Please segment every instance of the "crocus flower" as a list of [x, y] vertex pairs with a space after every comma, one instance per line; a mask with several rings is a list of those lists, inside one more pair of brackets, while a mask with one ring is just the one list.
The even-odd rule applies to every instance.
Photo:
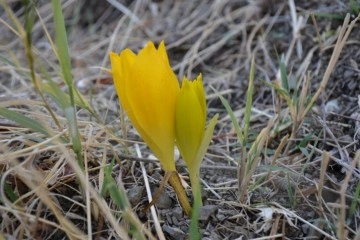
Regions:
[[181, 205], [187, 215], [191, 215], [191, 207], [176, 171], [174, 159], [175, 129], [175, 114], [176, 100], [180, 90], [178, 81], [170, 66], [164, 42], [161, 42], [157, 50], [151, 40], [137, 55], [127, 48], [119, 54], [114, 53], [110, 53], [111, 64], [115, 87], [121, 104], [128, 117], [141, 136], [159, 160], [168, 177], [168, 181], [172, 186], [177, 194]]
[[175, 109], [176, 99], [180, 89], [178, 81], [170, 66], [164, 43], [165, 42], [161, 42], [157, 50], [153, 43], [149, 42], [137, 55], [127, 48], [119, 55], [112, 52], [110, 56], [115, 87], [122, 106], [128, 117], [141, 136], [160, 161], [165, 171], [175, 171], [174, 155], [175, 123]]
[[176, 121], [175, 128], [177, 145], [182, 156], [188, 168], [196, 168], [196, 165], [201, 164], [195, 160], [196, 156], [205, 132], [206, 114], [206, 103], [205, 94], [202, 82], [202, 77], [200, 74], [195, 81], [190, 81], [185, 77], [183, 78], [182, 85], [176, 104]]
[[[206, 105], [205, 92], [203, 86], [201, 73], [195, 80], [191, 81], [184, 77], [179, 95], [176, 104], [175, 131], [176, 139], [176, 143], [189, 171], [190, 179], [194, 196], [199, 196], [198, 192], [200, 191], [199, 176], [200, 165], [211, 139], [215, 124], [217, 119], [217, 114], [212, 118], [205, 132], [206, 116]], [[201, 202], [201, 199], [196, 199], [200, 202]]]

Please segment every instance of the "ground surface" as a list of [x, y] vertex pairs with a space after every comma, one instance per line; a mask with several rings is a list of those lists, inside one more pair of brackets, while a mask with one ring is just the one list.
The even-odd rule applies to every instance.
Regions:
[[[154, 195], [164, 174], [126, 118], [121, 112], [110, 74], [106, 70], [109, 66], [108, 54], [110, 50], [118, 52], [127, 47], [137, 52], [149, 39], [157, 43], [165, 41], [173, 69], [180, 79], [185, 75], [192, 79], [202, 72], [207, 95], [209, 120], [216, 112], [221, 115], [201, 170], [204, 206], [200, 211], [200, 231], [203, 239], [339, 239], [360, 239], [359, 219], [359, 178], [360, 154], [360, 26], [358, 21], [346, 39], [342, 50], [336, 43], [347, 12], [352, 14], [349, 20], [354, 20], [360, 3], [352, 0], [353, 6], [345, 1], [132, 1], [69, 1], [62, 3], [67, 26], [73, 76], [76, 86], [91, 105], [98, 120], [81, 106], [77, 109], [78, 123], [87, 174], [81, 176], [70, 162], [74, 157], [70, 144], [44, 142], [51, 138], [0, 116], [0, 239], [68, 239], [72, 232], [89, 235], [94, 239], [122, 239], [121, 230], [130, 231], [132, 225], [108, 194], [100, 204], [93, 196], [89, 186], [79, 187], [81, 178], [92, 184], [94, 190], [100, 192], [104, 179], [103, 167], [115, 159], [112, 174], [119, 188], [124, 187], [131, 206], [127, 213], [136, 218], [157, 238], [161, 238], [160, 230], [167, 239], [188, 239], [190, 219], [183, 214], [172, 188], [166, 187], [156, 204], [158, 219], [154, 219], [150, 211], [141, 211], [148, 203], [144, 179], [148, 181]], [[24, 9], [19, 2], [8, 5], [15, 14], [13, 18], [0, 9], [1, 18], [0, 55], [0, 106], [16, 111], [38, 121], [55, 135], [67, 130], [65, 116], [50, 94], [45, 94], [45, 99], [59, 120], [60, 128], [52, 120], [30, 77], [25, 48], [19, 33], [14, 18], [24, 24]], [[245, 124], [244, 119], [246, 99], [252, 57], [255, 61], [254, 91], [247, 149], [248, 154], [253, 143], [265, 139], [254, 158], [257, 167], [250, 173], [243, 199], [239, 201], [237, 170], [239, 161], [245, 159], [233, 124], [228, 113], [213, 89], [220, 93], [229, 103], [241, 127]], [[37, 18], [32, 32], [33, 52], [38, 80], [43, 84], [51, 77], [65, 93], [67, 88], [59, 76], [59, 65], [43, 28], [53, 37], [54, 31], [50, 4], [40, 0], [36, 8], [43, 21]], [[287, 95], [275, 89], [282, 84], [279, 72], [281, 58], [288, 81]], [[176, 162], [183, 179], [188, 182], [186, 169], [181, 159]], [[333, 67], [329, 63], [334, 51], [340, 51], [340, 56]], [[320, 93], [307, 113], [304, 109], [320, 88]], [[117, 228], [111, 218], [111, 213], [119, 223]], [[325, 85], [324, 74], [332, 73]], [[156, 230], [154, 222], [160, 222], [161, 229]], [[71, 221], [70, 226], [62, 217]], [[290, 95], [291, 103], [285, 100]]]

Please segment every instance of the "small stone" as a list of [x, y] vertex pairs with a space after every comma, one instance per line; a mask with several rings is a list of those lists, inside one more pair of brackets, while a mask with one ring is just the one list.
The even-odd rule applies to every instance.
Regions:
[[217, 211], [218, 207], [219, 206], [213, 205], [208, 205], [201, 207], [199, 213], [199, 220], [202, 221], [208, 221], [211, 215], [215, 213]]
[[144, 196], [145, 188], [144, 186], [135, 186], [128, 190], [128, 194], [127, 195], [130, 203], [133, 207], [139, 204], [143, 196]]
[[216, 217], [221, 223], [223, 221], [227, 218], [222, 214], [217, 214]]
[[311, 211], [307, 212], [306, 216], [307, 214], [307, 218], [312, 219], [315, 217], [315, 212], [314, 211]]
[[210, 239], [214, 240], [218, 240], [222, 239], [215, 231], [211, 231]]
[[343, 74], [343, 79], [346, 79], [344, 80], [351, 78], [353, 76], [354, 72], [353, 70], [347, 69]]
[[175, 207], [172, 211], [173, 216], [179, 220], [183, 218], [183, 210], [179, 207]]
[[173, 225], [178, 226], [179, 226], [179, 220], [175, 217], [174, 216], [171, 218]]
[[308, 224], [304, 224], [302, 225], [301, 226], [302, 232], [306, 234], [309, 232], [309, 228]]
[[172, 201], [170, 197], [164, 192], [160, 194], [160, 196], [156, 203], [156, 205], [158, 208], [167, 209], [171, 207], [172, 205]]
[[172, 218], [169, 214], [167, 214], [165, 215], [166, 221], [166, 223], [172, 225], [173, 225]]
[[206, 201], [208, 198], [208, 192], [202, 189], [201, 193], [201, 197], [203, 201]]
[[156, 180], [161, 181], [163, 177], [162, 176], [160, 173], [157, 172], [153, 174], [152, 173], [151, 177]]
[[[155, 203], [156, 207], [160, 209], [167, 209], [171, 207], [172, 205], [172, 201], [171, 199], [165, 191], [162, 191], [159, 197]], [[158, 188], [154, 187], [152, 190], [153, 197], [154, 196], [157, 194]]]
[[217, 175], [214, 175], [210, 177], [209, 182], [212, 183], [217, 183], [219, 178]]
[[186, 235], [185, 233], [178, 228], [167, 226], [169, 225], [163, 225], [162, 229], [170, 238], [168, 239], [179, 240], [185, 240], [187, 236]]
[[182, 231], [186, 233], [187, 232], [189, 232], [189, 225], [185, 225], [185, 224], [181, 226], [180, 227], [180, 228]]

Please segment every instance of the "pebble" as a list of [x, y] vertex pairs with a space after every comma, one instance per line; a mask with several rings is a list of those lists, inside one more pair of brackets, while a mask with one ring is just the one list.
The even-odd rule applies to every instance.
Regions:
[[141, 200], [144, 195], [145, 191], [145, 187], [143, 186], [135, 186], [128, 190], [128, 191], [127, 195], [130, 203], [133, 207], [139, 204]]
[[302, 232], [306, 234], [309, 232], [309, 225], [308, 224], [304, 224], [302, 225], [301, 226]]
[[159, 173], [157, 171], [155, 174], [154, 172], [151, 176], [152, 178], [158, 181], [162, 181], [163, 176]]
[[172, 211], [173, 216], [179, 220], [181, 220], [183, 217], [183, 212], [182, 208], [178, 207], [175, 207]]
[[212, 183], [217, 183], [219, 179], [220, 178], [216, 175], [214, 175], [210, 177], [209, 182]]
[[162, 228], [165, 233], [169, 235], [170, 238], [168, 239], [179, 240], [183, 240], [187, 239], [187, 237], [185, 233], [178, 228], [167, 226], [169, 225], [163, 225], [163, 227]]
[[210, 239], [215, 240], [221, 240], [222, 238], [214, 231], [212, 231], [210, 237]]
[[178, 226], [179, 226], [179, 220], [175, 217], [174, 216], [171, 218], [173, 225]]
[[164, 192], [160, 194], [160, 196], [156, 203], [156, 205], [158, 208], [167, 209], [171, 207], [172, 205], [172, 201], [170, 197]]
[[216, 217], [220, 222], [224, 221], [226, 218], [227, 217], [222, 214], [217, 214]]
[[211, 218], [209, 217], [216, 212], [218, 208], [218, 206], [214, 205], [208, 205], [201, 207], [199, 213], [199, 220], [202, 221], [207, 221]]
[[183, 221], [182, 224], [180, 227], [180, 229], [184, 232], [189, 232], [189, 225], [187, 225], [183, 224]]
[[165, 215], [166, 221], [166, 223], [172, 225], [173, 225], [172, 218], [170, 215], [171, 214], [167, 214]]
[[344, 80], [351, 78], [353, 75], [354, 71], [349, 69], [347, 69], [343, 74], [343, 79], [346, 79]]
[[[165, 191], [162, 191], [159, 197], [155, 203], [156, 207], [160, 209], [167, 209], [171, 207], [172, 205], [172, 201], [171, 199]], [[152, 189], [152, 193], [154, 197], [158, 190], [156, 187]]]

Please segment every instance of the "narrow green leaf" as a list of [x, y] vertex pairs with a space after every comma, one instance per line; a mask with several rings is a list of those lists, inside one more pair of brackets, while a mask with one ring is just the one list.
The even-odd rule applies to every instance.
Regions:
[[115, 160], [116, 159], [112, 159], [111, 163], [105, 168], [104, 173], [104, 181], [103, 185], [101, 189], [100, 195], [104, 197], [107, 193], [109, 193], [111, 197], [119, 208], [122, 210], [124, 210], [130, 206], [129, 202], [128, 202], [126, 194], [123, 190], [122, 186], [119, 188], [116, 183], [111, 174], [112, 174], [112, 170], [114, 166]]
[[359, 203], [360, 195], [360, 183], [359, 181], [356, 187], [353, 199], [351, 203], [351, 205], [349, 211], [349, 216], [350, 214], [349, 218], [352, 218], [356, 211], [359, 204], [357, 203]]
[[76, 110], [74, 96], [74, 85], [71, 73], [71, 68], [67, 37], [67, 35], [60, 0], [52, 0], [52, 5], [54, 22], [55, 26], [55, 36], [56, 40], [57, 50], [58, 57], [62, 71], [62, 76], [64, 81], [67, 85], [69, 90], [70, 104], [72, 106], [64, 108], [66, 118], [67, 118], [71, 139], [72, 139], [73, 149], [77, 156], [80, 167], [84, 168], [83, 167], [82, 151], [80, 135], [78, 129], [76, 115]]
[[69, 87], [74, 85], [73, 84], [71, 72], [71, 68], [69, 52], [68, 46], [67, 35], [65, 26], [64, 19], [62, 12], [61, 2], [58, 0], [52, 0], [53, 15], [55, 27], [55, 35], [57, 47], [57, 52], [63, 76], [65, 82]]
[[252, 105], [252, 99], [254, 84], [255, 64], [255, 60], [253, 56], [251, 63], [251, 67], [249, 75], [249, 83], [247, 91], [246, 100], [245, 112], [244, 119], [244, 137], [243, 146], [247, 146], [246, 145], [248, 142], [248, 134], [249, 130], [251, 113]]
[[289, 93], [289, 88], [288, 79], [287, 75], [286, 66], [283, 60], [283, 56], [282, 59], [280, 61], [280, 71], [282, 87], [284, 89]]
[[[77, 120], [76, 116], [75, 109], [74, 107], [69, 107], [65, 109], [64, 110], [65, 116], [67, 119], [69, 129], [74, 151], [76, 152], [78, 156], [78, 160], [80, 161], [81, 155], [81, 151], [82, 147], [81, 146], [81, 142], [78, 130], [77, 124]], [[80, 166], [83, 167], [82, 163]]]
[[320, 12], [316, 12], [318, 13], [313, 13], [314, 16], [324, 18], [331, 20], [333, 19], [344, 20], [344, 19], [346, 15], [347, 14], [341, 13], [334, 13]]
[[19, 124], [20, 126], [31, 129], [34, 131], [41, 133], [47, 136], [51, 135], [48, 132], [39, 122], [32, 119], [24, 115], [14, 111], [4, 108], [0, 108], [0, 115], [1, 115], [6, 118]]
[[292, 186], [292, 181], [293, 183], [292, 179], [291, 179], [289, 174], [287, 174], [287, 190], [289, 198], [290, 203], [292, 207], [295, 207], [296, 203], [296, 199], [294, 190]]
[[[4, 189], [7, 196], [12, 203], [14, 203], [18, 198], [18, 196], [10, 186], [8, 183], [4, 182]], [[0, 202], [4, 201], [2, 200], [0, 196]]]
[[197, 161], [201, 162], [201, 161], [204, 157], [208, 147], [212, 138], [215, 126], [218, 119], [218, 114], [216, 114], [210, 121], [206, 129], [204, 134], [204, 138], [203, 138], [196, 156]]
[[360, 11], [360, 7], [356, 0], [350, 0], [349, 6], [350, 4], [351, 13], [355, 15], [358, 15]]
[[25, 14], [25, 27], [26, 33], [30, 36], [32, 31], [33, 25], [34, 27], [35, 19], [36, 15], [35, 8], [36, 1], [23, 1], [23, 2], [25, 6], [24, 12]]
[[42, 84], [43, 89], [46, 93], [50, 95], [51, 97], [61, 109], [66, 109], [66, 108], [71, 106], [70, 103], [70, 99], [68, 95], [63, 91], [60, 88], [55, 82], [51, 81]]
[[235, 115], [230, 106], [230, 105], [226, 99], [218, 93], [215, 89], [211, 87], [213, 90], [217, 95], [220, 99], [223, 105], [227, 111], [234, 127], [241, 147], [242, 145], [242, 144], [244, 141], [244, 139], [242, 131], [237, 119]]

